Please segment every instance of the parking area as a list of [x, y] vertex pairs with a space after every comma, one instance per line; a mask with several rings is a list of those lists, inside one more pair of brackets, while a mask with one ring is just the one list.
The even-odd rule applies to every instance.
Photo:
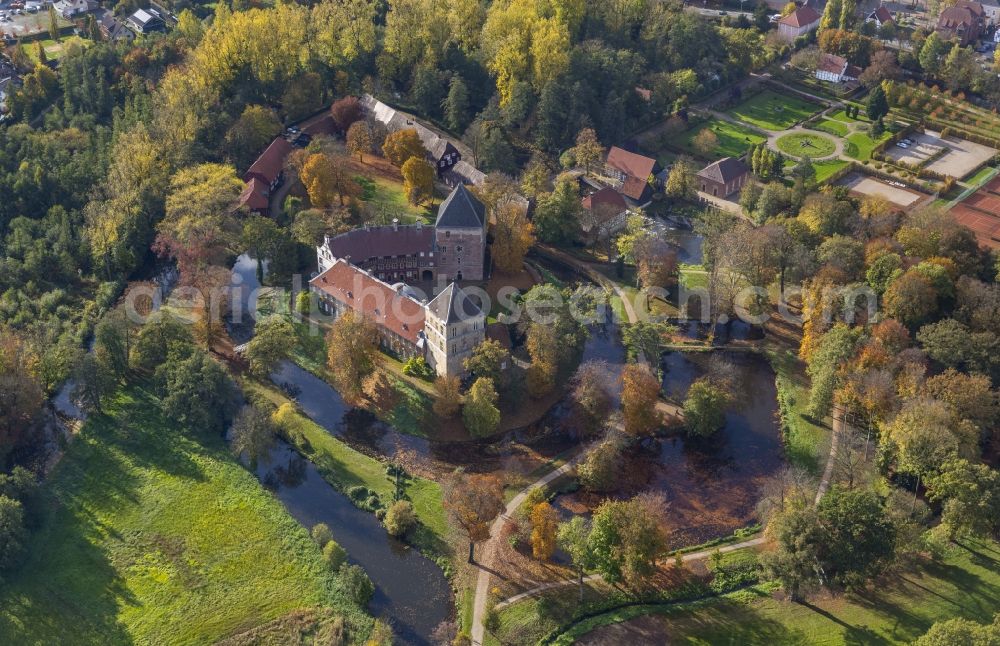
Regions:
[[[47, 7], [40, 3], [28, 3], [24, 9], [13, 9], [11, 2], [0, 2], [0, 13], [5, 17], [0, 19], [0, 34], [7, 34], [16, 39], [36, 33], [48, 31], [49, 27], [49, 19]], [[73, 24], [59, 16], [58, 23], [61, 28]]]
[[[991, 147], [954, 137], [940, 138], [939, 133], [932, 131], [912, 134], [908, 138], [912, 141], [907, 148], [897, 144], [886, 149], [886, 155], [895, 161], [916, 165], [924, 165], [929, 170], [944, 175], [948, 175], [961, 179], [976, 170], [995, 155], [997, 151]], [[944, 153], [938, 156], [943, 149]]]
[[840, 185], [847, 186], [852, 193], [864, 196], [880, 195], [903, 210], [912, 208], [922, 200], [929, 199], [928, 196], [903, 186], [893, 185], [883, 180], [863, 175], [859, 173], [852, 173], [839, 182]]

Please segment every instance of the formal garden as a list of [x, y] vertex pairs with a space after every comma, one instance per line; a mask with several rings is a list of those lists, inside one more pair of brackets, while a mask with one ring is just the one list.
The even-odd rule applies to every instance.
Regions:
[[778, 132], [787, 129], [820, 111], [821, 106], [788, 94], [779, 93], [772, 90], [764, 90], [729, 110], [728, 114], [746, 123], [771, 131]]

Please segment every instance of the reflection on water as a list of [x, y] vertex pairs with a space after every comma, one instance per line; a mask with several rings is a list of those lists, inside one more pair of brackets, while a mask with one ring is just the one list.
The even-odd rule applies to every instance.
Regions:
[[[756, 520], [755, 508], [763, 482], [784, 467], [783, 446], [775, 416], [777, 408], [774, 374], [765, 359], [754, 353], [716, 351], [697, 353], [669, 352], [662, 357], [664, 394], [671, 400], [682, 401], [693, 381], [713, 371], [726, 373], [732, 380], [735, 399], [727, 412], [725, 427], [708, 440], [694, 440], [679, 434], [647, 442], [628, 451], [617, 495], [626, 496], [646, 490], [664, 492], [669, 504], [666, 516], [672, 531], [670, 541], [672, 547], [694, 544], [727, 534]], [[558, 497], [555, 502], [560, 515], [588, 514], [603, 497], [580, 492]]]
[[328, 524], [335, 539], [348, 553], [350, 562], [362, 566], [377, 588], [369, 609], [374, 616], [387, 618], [392, 625], [397, 643], [421, 646], [431, 644], [430, 636], [436, 626], [449, 617], [452, 606], [452, 591], [441, 571], [434, 563], [406, 544], [389, 536], [375, 516], [354, 506], [346, 496], [333, 488], [323, 479], [313, 464], [303, 458], [286, 443], [279, 439], [270, 460], [260, 462], [256, 474], [263, 484], [273, 491], [294, 518], [308, 529], [320, 522]]

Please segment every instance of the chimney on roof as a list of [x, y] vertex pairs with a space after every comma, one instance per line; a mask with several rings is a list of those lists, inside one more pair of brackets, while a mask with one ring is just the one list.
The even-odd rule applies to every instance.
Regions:
[[392, 221], [393, 230], [396, 231], [398, 230], [399, 220], [398, 218], [393, 218]]

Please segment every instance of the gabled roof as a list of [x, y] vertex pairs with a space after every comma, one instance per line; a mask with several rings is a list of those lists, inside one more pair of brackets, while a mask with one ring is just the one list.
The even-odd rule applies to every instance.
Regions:
[[425, 321], [425, 309], [419, 302], [345, 261], [338, 258], [330, 268], [310, 281], [310, 285], [353, 310], [360, 313], [380, 326], [415, 344], [420, 342]]
[[250, 210], [255, 211], [266, 210], [269, 206], [269, 201], [268, 196], [269, 186], [258, 178], [252, 177], [247, 183], [239, 199], [239, 204], [246, 207]]
[[413, 116], [393, 108], [379, 101], [369, 94], [364, 94], [360, 101], [363, 107], [379, 121], [386, 125], [387, 129], [391, 132], [408, 129], [413, 129], [430, 155], [435, 161], [439, 161], [446, 154], [452, 152], [460, 152], [451, 141], [435, 132], [420, 122]]
[[707, 166], [697, 173], [697, 176], [723, 184], [727, 184], [747, 174], [748, 170], [745, 164], [737, 159], [730, 157], [726, 157], [715, 162]]
[[817, 71], [821, 71], [839, 75], [844, 73], [848, 65], [848, 61], [844, 58], [833, 54], [823, 53], [820, 57], [817, 66]]
[[893, 17], [891, 12], [883, 6], [880, 6], [870, 13], [868, 18], [877, 20], [881, 25], [889, 22], [893, 22]]
[[627, 207], [624, 197], [617, 191], [610, 187], [605, 187], [596, 192], [583, 198], [582, 203], [583, 207], [588, 210], [602, 206], [617, 208], [624, 212]]
[[486, 213], [485, 206], [462, 184], [458, 184], [451, 193], [440, 206], [435, 226], [447, 228], [484, 228], [486, 221]]
[[252, 177], [256, 176], [269, 184], [275, 181], [283, 171], [284, 160], [294, 149], [292, 145], [282, 137], [277, 137], [250, 167], [244, 175], [244, 179], [248, 180]]
[[806, 27], [819, 21], [821, 17], [819, 13], [810, 6], [804, 6], [797, 9], [788, 15], [778, 20], [779, 24], [785, 25], [796, 28]]
[[985, 16], [985, 11], [982, 3], [968, 0], [957, 0], [955, 6], [959, 8], [964, 8], [969, 10], [969, 11], [974, 17], [981, 18]]
[[482, 316], [483, 312], [456, 283], [452, 283], [426, 305], [429, 312], [439, 319], [449, 324], [463, 322]]
[[608, 152], [606, 164], [626, 174], [639, 179], [645, 183], [649, 176], [653, 174], [657, 163], [654, 159], [613, 146]]
[[938, 25], [939, 28], [948, 29], [954, 29], [961, 26], [971, 26], [976, 23], [976, 18], [973, 13], [969, 8], [960, 6], [953, 6], [945, 9], [940, 15]]

